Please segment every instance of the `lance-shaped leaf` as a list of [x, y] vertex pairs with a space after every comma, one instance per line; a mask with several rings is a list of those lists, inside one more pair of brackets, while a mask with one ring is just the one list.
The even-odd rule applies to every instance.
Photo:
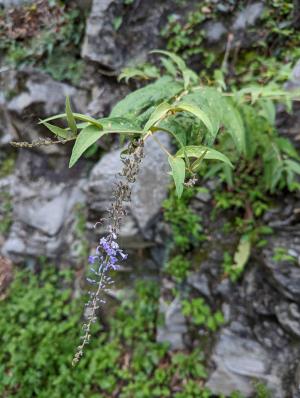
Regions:
[[[79, 113], [73, 113], [74, 118], [87, 123], [94, 125], [99, 128], [102, 128], [102, 126], [100, 122], [93, 118], [89, 116], [84, 115]], [[67, 114], [65, 113], [61, 114], [58, 114], [40, 121], [40, 124], [58, 119], [65, 118], [67, 117]]]
[[178, 68], [181, 72], [185, 69], [187, 68], [185, 63], [183, 59], [175, 54], [171, 52], [164, 50], [154, 50], [149, 53], [152, 53], [161, 54], [166, 56], [170, 58], [178, 67]]
[[85, 151], [99, 139], [105, 134], [107, 134], [107, 132], [103, 130], [100, 130], [98, 127], [91, 125], [82, 130], [79, 134], [74, 144], [69, 164], [69, 167], [72, 167], [78, 160]]
[[111, 112], [110, 117], [123, 116], [127, 116], [129, 115], [135, 118], [152, 106], [156, 106], [160, 103], [165, 100], [167, 101], [172, 98], [181, 91], [183, 87], [181, 83], [176, 81], [170, 76], [164, 76], [156, 81], [129, 94], [122, 100], [117, 103], [114, 107]]
[[208, 131], [204, 138], [203, 144], [208, 146], [212, 146], [218, 133], [221, 123], [223, 119], [224, 107], [224, 103], [222, 94], [214, 88], [200, 86], [202, 87], [195, 87], [192, 92], [184, 97], [184, 102], [190, 103], [194, 104], [200, 108], [209, 118], [213, 128], [213, 132], [212, 133]]
[[168, 159], [172, 171], [171, 175], [172, 174], [175, 184], [177, 195], [180, 198], [182, 194], [184, 186], [185, 174], [185, 163], [183, 159], [169, 156]]
[[43, 126], [44, 124], [51, 132], [57, 136], [62, 138], [65, 139], [70, 138], [70, 133], [66, 130], [57, 126], [53, 125], [50, 124], [46, 122], [42, 122]]
[[101, 128], [90, 124], [81, 131], [78, 136], [74, 145], [70, 161], [70, 167], [72, 167], [86, 150], [105, 134], [115, 133], [119, 134], [130, 135], [135, 135], [144, 133], [142, 130], [134, 130], [138, 128], [137, 125], [129, 121], [125, 118], [117, 117], [112, 118], [106, 118], [100, 119], [100, 124]]
[[178, 68], [178, 69], [181, 73], [184, 81], [184, 88], [187, 89], [190, 82], [191, 81], [196, 82], [198, 79], [196, 73], [191, 70], [192, 69], [187, 68], [186, 64], [182, 58], [175, 54], [171, 52], [163, 50], [154, 50], [149, 53], [155, 53], [162, 54], [170, 58]]
[[211, 122], [209, 118], [205, 112], [204, 112], [197, 106], [196, 105], [183, 102], [181, 102], [176, 105], [175, 110], [185, 111], [188, 112], [192, 114], [202, 121], [205, 126], [206, 126], [210, 133], [211, 134], [213, 134], [213, 127]]
[[77, 132], [77, 128], [75, 119], [71, 109], [70, 101], [68, 96], [67, 95], [66, 100], [65, 111], [66, 113], [68, 124], [73, 133], [76, 134]]
[[285, 163], [288, 168], [292, 171], [297, 174], [300, 174], [300, 165], [299, 163], [294, 161], [295, 160], [288, 159], [284, 161], [286, 162]]
[[171, 108], [171, 107], [168, 103], [164, 102], [159, 105], [158, 106], [151, 115], [144, 127], [144, 131], [146, 132], [147, 131], [152, 127], [160, 120], [164, 117]]
[[180, 146], [185, 146], [186, 144], [186, 132], [183, 126], [172, 117], [168, 117], [168, 118], [161, 121], [157, 126], [157, 128], [162, 130], [165, 131], [173, 136], [177, 141]]
[[233, 167], [233, 166], [230, 160], [229, 160], [227, 156], [220, 152], [211, 148], [203, 146], [184, 146], [186, 147], [180, 149], [176, 154], [176, 158], [177, 157], [183, 158], [185, 155], [191, 158], [198, 158], [196, 159], [203, 157], [203, 159], [216, 160], [223, 162], [231, 167]]
[[[191, 170], [194, 172], [196, 172], [200, 169], [201, 165], [206, 153], [208, 152], [206, 151], [204, 151], [202, 155], [197, 159], [195, 160], [191, 166]], [[188, 157], [186, 151], [184, 153], [186, 159]]]
[[233, 104], [230, 98], [224, 98], [226, 105], [223, 117], [223, 123], [226, 129], [231, 136], [235, 144], [237, 150], [241, 153], [246, 153], [246, 137], [244, 124], [241, 116], [237, 108]]
[[165, 68], [168, 73], [169, 74], [174, 77], [176, 77], [177, 72], [176, 68], [173, 63], [172, 61], [171, 61], [167, 58], [162, 57], [161, 59], [160, 57], [161, 62]]
[[133, 120], [123, 117], [109, 117], [105, 118], [99, 119], [99, 122], [105, 131], [109, 132], [115, 132], [121, 134], [142, 134], [143, 132], [140, 125]]
[[187, 89], [189, 85], [190, 82], [192, 82], [194, 83], [198, 81], [198, 77], [196, 73], [190, 69], [188, 67], [186, 70], [185, 68], [182, 72], [184, 83], [184, 88]]

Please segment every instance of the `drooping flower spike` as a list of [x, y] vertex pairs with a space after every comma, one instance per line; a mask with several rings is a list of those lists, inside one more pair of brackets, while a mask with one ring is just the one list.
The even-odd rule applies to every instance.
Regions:
[[126, 213], [123, 203], [130, 201], [131, 195], [131, 185], [135, 182], [139, 167], [144, 155], [143, 146], [143, 140], [139, 140], [137, 144], [130, 144], [128, 149], [129, 157], [123, 160], [124, 166], [120, 175], [122, 180], [117, 183], [113, 195], [114, 199], [108, 211], [108, 232], [107, 236], [101, 238], [97, 247], [95, 255], [90, 255], [88, 259], [90, 266], [90, 271], [93, 277], [87, 277], [87, 282], [96, 288], [89, 292], [89, 299], [86, 305], [86, 321], [83, 325], [83, 329], [84, 333], [81, 337], [82, 343], [78, 346], [72, 362], [74, 367], [79, 361], [84, 352], [85, 346], [89, 343], [91, 336], [90, 332], [92, 323], [96, 322], [96, 314], [100, 304], [104, 304], [105, 300], [101, 297], [107, 290], [108, 286], [114, 283], [109, 275], [110, 271], [117, 271], [120, 267], [119, 263], [126, 259], [127, 255], [119, 246], [117, 242], [118, 234], [122, 220]]

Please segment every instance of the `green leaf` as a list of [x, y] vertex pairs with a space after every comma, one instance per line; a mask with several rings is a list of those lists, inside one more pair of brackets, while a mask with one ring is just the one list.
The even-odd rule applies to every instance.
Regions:
[[272, 126], [275, 124], [275, 120], [276, 112], [274, 104], [270, 99], [260, 99], [258, 103], [259, 104], [261, 108], [259, 112], [259, 116], [260, 115], [266, 119]]
[[190, 82], [194, 83], [198, 81], [198, 77], [196, 73], [190, 69], [186, 68], [188, 69], [184, 69], [182, 72], [184, 83], [184, 88], [187, 89], [189, 85]]
[[[182, 75], [184, 82], [184, 88], [187, 89], [189, 85], [190, 81], [197, 82], [198, 78], [197, 74], [186, 66], [186, 64], [182, 58], [175, 54], [171, 52], [163, 50], [154, 50], [149, 53], [155, 53], [164, 55], [170, 58], [178, 68]], [[166, 62], [162, 60], [162, 61], [165, 65], [166, 68]], [[167, 67], [170, 71], [170, 67], [169, 69], [167, 63]]]
[[[203, 160], [207, 152], [208, 151], [204, 151], [202, 155], [195, 161], [193, 163], [191, 167], [191, 169], [193, 172], [197, 172], [200, 168]], [[185, 158], [189, 158], [188, 157], [187, 153], [184, 147], [184, 152]]]
[[65, 111], [66, 113], [68, 124], [73, 133], [76, 134], [77, 132], [77, 128], [75, 119], [71, 109], [69, 97], [67, 95], [66, 100]]
[[54, 125], [52, 125], [46, 122], [42, 122], [42, 124], [46, 127], [53, 133], [57, 136], [62, 138], [65, 139], [70, 138], [70, 135], [68, 131], [64, 129]]
[[70, 160], [69, 167], [72, 167], [78, 160], [85, 151], [99, 139], [105, 134], [107, 134], [107, 132], [103, 130], [100, 130], [98, 127], [91, 125], [82, 130], [79, 134], [74, 144]]
[[172, 98], [179, 93], [183, 89], [182, 84], [176, 82], [171, 76], [166, 76], [159, 79], [155, 82], [150, 84], [135, 91], [126, 96], [123, 100], [119, 101], [112, 110], [110, 116], [111, 117], [127, 116], [127, 117], [136, 119], [140, 114], [144, 113], [147, 109], [157, 105], [163, 101], [167, 101]]
[[166, 56], [170, 58], [178, 67], [180, 71], [182, 71], [187, 68], [185, 63], [182, 58], [171, 52], [163, 50], [154, 50], [149, 53], [161, 54]]
[[260, 86], [249, 86], [238, 91], [236, 95], [237, 95], [237, 98], [240, 98], [240, 101], [243, 101], [245, 95], [250, 95], [251, 97], [251, 104], [253, 104], [257, 101], [260, 96], [261, 98], [264, 88]]
[[227, 165], [228, 164], [223, 164], [223, 169], [225, 180], [227, 184], [229, 187], [233, 187], [233, 177], [232, 168]]
[[279, 165], [276, 169], [273, 170], [273, 173], [271, 177], [271, 182], [270, 191], [273, 193], [277, 185], [282, 177], [284, 169], [283, 165]]
[[146, 80], [148, 79], [159, 78], [160, 76], [159, 71], [155, 66], [149, 65], [144, 65], [144, 67], [143, 68], [139, 68], [129, 67], [122, 69], [121, 73], [118, 78], [118, 82], [125, 78], [126, 83], [128, 83], [129, 79], [135, 78], [136, 79], [138, 78]]
[[204, 112], [197, 106], [196, 105], [183, 102], [181, 102], [177, 104], [175, 109], [178, 110], [186, 111], [193, 114], [195, 116], [203, 122], [203, 123], [207, 128], [212, 135], [213, 133], [213, 127], [211, 122], [209, 118], [205, 112]]
[[186, 133], [182, 125], [173, 118], [175, 117], [167, 117], [169, 118], [165, 119], [158, 124], [158, 129], [160, 129], [169, 133], [176, 139], [180, 146], [185, 146], [186, 144]]
[[290, 159], [286, 160], [285, 159], [285, 163], [287, 167], [295, 173], [298, 174], [300, 174], [300, 164]]
[[282, 151], [290, 157], [298, 159], [300, 159], [300, 157], [297, 151], [294, 146], [290, 140], [283, 137], [276, 137], [275, 140], [275, 142], [281, 151]]
[[[74, 118], [91, 124], [94, 125], [99, 128], [102, 128], [102, 125], [96, 119], [92, 118], [92, 117], [77, 113], [73, 113]], [[58, 114], [40, 121], [40, 124], [54, 120], [62, 118], [66, 118], [67, 114], [65, 113], [61, 114]]]
[[184, 156], [184, 150], [188, 157], [197, 158], [199, 158], [203, 156], [204, 159], [214, 160], [218, 160], [223, 162], [228, 165], [228, 166], [233, 167], [232, 163], [230, 161], [227, 156], [220, 152], [211, 148], [203, 146], [187, 146], [183, 148], [182, 148], [176, 153], [176, 157], [180, 157], [183, 158]]
[[154, 124], [158, 122], [171, 108], [171, 107], [168, 103], [164, 102], [159, 105], [158, 106], [151, 115], [149, 119], [145, 125], [143, 130], [147, 132], [150, 128], [154, 126]]
[[185, 176], [185, 162], [180, 158], [176, 158], [169, 156], [168, 159], [172, 172], [172, 174], [175, 184], [177, 195], [180, 198], [183, 192]]
[[174, 77], [176, 77], [177, 71], [173, 63], [173, 62], [166, 58], [162, 57], [161, 60], [162, 63], [168, 73], [169, 74]]
[[224, 116], [226, 102], [224, 102], [224, 98], [220, 92], [213, 88], [203, 87], [195, 87], [191, 93], [184, 97], [184, 101], [190, 103], [197, 105], [209, 118], [213, 128], [212, 132], [208, 131], [204, 138], [204, 145], [211, 146], [214, 142], [220, 128], [220, 126], [223, 121], [223, 114]]
[[138, 78], [147, 79], [148, 77], [144, 72], [136, 68], [124, 68], [121, 73], [118, 77], [118, 81], [120, 81], [123, 79], [125, 79], [126, 83], [128, 83], [129, 79], [134, 78]]
[[236, 268], [243, 269], [245, 266], [249, 258], [251, 251], [251, 244], [248, 236], [246, 235], [245, 235], [241, 237], [237, 250], [234, 256], [234, 267]]
[[246, 136], [244, 124], [241, 116], [237, 108], [233, 104], [230, 98], [224, 98], [225, 103], [226, 101], [226, 106], [223, 117], [223, 123], [227, 131], [231, 136], [239, 153], [246, 153]]
[[140, 125], [134, 121], [124, 117], [106, 117], [108, 118], [104, 118], [97, 120], [106, 132], [113, 132], [121, 134], [128, 134], [126, 135], [135, 134], [142, 134], [143, 132]]

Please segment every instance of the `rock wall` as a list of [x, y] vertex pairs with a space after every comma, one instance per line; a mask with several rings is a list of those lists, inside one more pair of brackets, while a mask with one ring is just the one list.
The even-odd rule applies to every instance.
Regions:
[[[226, 220], [220, 219], [212, 224], [209, 218], [213, 205], [211, 192], [194, 200], [192, 205], [195, 211], [203, 216], [205, 228], [210, 239], [201, 250], [205, 250], [207, 257], [199, 262], [185, 284], [196, 296], [204, 297], [213, 307], [217, 301], [222, 307], [227, 322], [207, 348], [210, 373], [207, 384], [213, 392], [228, 394], [237, 389], [247, 397], [253, 394], [253, 380], [258, 379], [266, 383], [275, 398], [299, 398], [300, 370], [298, 363], [300, 352], [300, 268], [279, 264], [273, 260], [274, 248], [283, 247], [300, 261], [300, 222], [299, 195], [282, 198], [265, 217], [265, 223], [276, 230], [260, 257], [252, 256], [240, 282], [234, 285], [227, 280], [222, 280], [220, 272], [224, 249], [233, 242], [231, 236], [226, 237], [219, 231]], [[129, 63], [145, 59], [148, 51], [163, 45], [159, 32], [165, 23], [170, 9], [176, 9], [176, 2], [152, 2], [137, 0], [131, 6], [120, 0], [92, 0], [81, 57], [86, 61], [84, 79], [76, 86], [56, 81], [46, 74], [34, 68], [24, 68], [0, 73], [0, 154], [14, 153], [9, 144], [9, 140], [33, 140], [46, 133], [37, 123], [38, 119], [63, 111], [65, 95], [71, 96], [75, 110], [102, 117], [128, 89], [117, 83], [115, 78], [120, 68]], [[11, 226], [3, 232], [0, 241], [0, 254], [17, 263], [31, 265], [41, 257], [47, 257], [58, 264], [83, 262], [77, 247], [82, 237], [78, 236], [76, 205], [80, 204], [85, 209], [86, 223], [89, 233], [86, 238], [91, 246], [95, 245], [94, 223], [100, 218], [110, 202], [115, 176], [121, 166], [118, 149], [114, 148], [95, 163], [85, 159], [69, 171], [67, 167], [70, 146], [42, 147], [36, 150], [19, 149], [14, 173], [0, 179], [1, 192], [6, 192], [5, 200], [1, 195], [0, 218], [12, 217]], [[155, 142], [150, 140], [146, 149], [146, 157], [134, 190], [128, 216], [121, 232], [124, 245], [136, 254], [134, 267], [143, 261], [158, 274], [164, 260], [166, 227], [162, 222], [161, 205], [167, 194], [169, 179], [165, 157]], [[189, 328], [177, 299], [170, 303], [165, 298], [172, 287], [172, 280], [161, 279], [161, 311], [166, 322], [158, 329], [157, 340], [170, 342], [173, 349], [181, 349], [193, 345], [188, 335]], [[263, 2], [250, 2], [247, 7], [223, 21], [216, 21], [206, 26], [208, 43], [224, 48], [228, 31], [233, 29], [239, 39], [239, 45], [247, 45], [249, 38], [247, 29], [257, 21], [264, 7]], [[293, 132], [298, 119], [297, 114], [287, 123], [281, 122]], [[5, 210], [4, 201], [10, 198], [12, 209]], [[112, 22], [122, 17], [121, 23], [117, 31]], [[7, 7], [19, 2], [5, 1], [0, 3]], [[147, 254], [142, 261], [137, 254], [142, 250]], [[162, 135], [167, 147], [171, 143]], [[295, 85], [299, 78], [295, 71]]]

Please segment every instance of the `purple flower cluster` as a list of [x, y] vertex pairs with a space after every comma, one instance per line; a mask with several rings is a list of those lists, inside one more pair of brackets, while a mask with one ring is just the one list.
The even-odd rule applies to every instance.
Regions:
[[107, 292], [107, 286], [112, 284], [113, 282], [109, 275], [109, 271], [119, 269], [119, 262], [126, 259], [127, 255], [120, 249], [118, 244], [116, 241], [117, 236], [113, 232], [106, 237], [102, 237], [96, 250], [96, 254], [92, 256], [89, 256], [90, 270], [95, 276], [97, 280], [93, 278], [87, 278], [87, 281], [91, 284], [96, 286], [98, 290], [89, 292], [90, 298], [86, 305], [88, 311], [87, 316], [87, 322], [83, 325], [84, 333], [82, 337], [82, 343], [77, 347], [77, 351], [73, 360], [73, 365], [75, 365], [83, 354], [83, 350], [86, 344], [88, 344], [90, 339], [90, 332], [91, 326], [96, 320], [96, 313], [100, 303], [105, 303], [105, 300], [100, 298], [100, 292]]
[[[126, 259], [127, 255], [120, 249], [118, 244], [116, 241], [116, 234], [112, 234], [107, 237], [100, 238], [100, 243], [96, 251], [97, 254], [93, 256], [89, 256], [89, 262], [91, 265], [90, 270], [96, 275], [100, 276], [101, 272], [105, 271], [114, 270], [118, 270], [120, 266], [119, 266], [118, 262]], [[99, 265], [98, 269], [94, 267]]]

